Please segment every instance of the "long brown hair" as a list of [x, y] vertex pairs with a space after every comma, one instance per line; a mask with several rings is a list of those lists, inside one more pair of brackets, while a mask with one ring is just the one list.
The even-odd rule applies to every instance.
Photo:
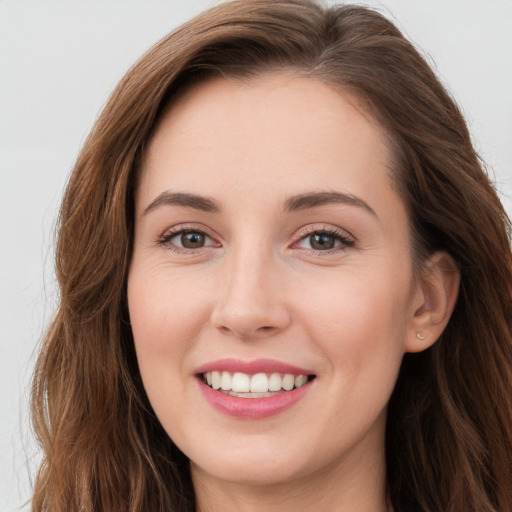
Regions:
[[370, 9], [353, 6], [324, 7], [307, 0], [235, 0], [206, 11], [159, 42], [129, 71], [114, 92], [81, 151], [62, 203], [56, 261], [61, 306], [45, 337], [34, 378], [32, 408], [34, 426], [45, 455], [35, 485], [32, 511], [193, 511], [194, 497], [187, 459], [173, 444], [153, 414], [138, 373], [126, 304], [125, 284], [132, 246], [134, 181], [145, 145], [164, 107], [189, 85], [213, 74], [245, 78], [286, 67], [356, 95], [369, 113], [386, 129], [393, 143], [396, 181], [409, 211], [417, 261], [439, 249], [452, 255], [461, 273], [461, 290], [453, 316], [439, 341], [427, 352], [406, 355], [389, 407], [386, 444], [388, 497], [396, 512], [408, 502], [425, 511], [512, 512], [512, 262], [509, 221], [471, 143], [470, 135], [460, 112], [422, 57], [390, 21]]

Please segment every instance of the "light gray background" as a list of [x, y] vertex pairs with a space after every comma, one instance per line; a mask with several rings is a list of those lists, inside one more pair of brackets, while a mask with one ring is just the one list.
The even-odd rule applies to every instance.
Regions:
[[[22, 504], [30, 497], [30, 478], [36, 466], [37, 452], [28, 423], [28, 395], [36, 347], [56, 305], [52, 257], [54, 224], [63, 187], [81, 145], [112, 88], [136, 58], [174, 27], [215, 2], [203, 0], [186, 1], [124, 0], [53, 1], [47, 0], [0, 0], [0, 435], [0, 512], [29, 509]], [[497, 186], [509, 211], [512, 205], [512, 0], [367, 0], [359, 3], [375, 6], [392, 17], [413, 41], [424, 50], [462, 108], [469, 123], [476, 146], [493, 171]]]

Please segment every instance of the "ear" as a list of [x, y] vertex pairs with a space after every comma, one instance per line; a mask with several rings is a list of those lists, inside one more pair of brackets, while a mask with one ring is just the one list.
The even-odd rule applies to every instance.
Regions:
[[413, 295], [412, 315], [405, 343], [405, 352], [421, 352], [434, 344], [445, 328], [450, 318], [455, 306], [458, 294], [460, 282], [460, 274], [454, 261], [450, 255], [444, 252], [435, 252], [423, 266], [420, 275], [417, 279], [416, 288]]

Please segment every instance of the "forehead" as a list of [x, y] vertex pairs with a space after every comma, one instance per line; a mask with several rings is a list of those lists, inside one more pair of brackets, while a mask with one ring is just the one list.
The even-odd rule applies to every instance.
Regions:
[[228, 182], [230, 193], [254, 194], [258, 191], [293, 194], [306, 190], [340, 188], [354, 194], [363, 195], [370, 200], [392, 185], [389, 147], [384, 129], [362, 109], [355, 98], [315, 79], [289, 74], [269, 74], [243, 82], [235, 79], [213, 78], [195, 85], [184, 93], [166, 110], [154, 132], [146, 151], [137, 198], [156, 196], [165, 188], [190, 189], [199, 194], [224, 196]]

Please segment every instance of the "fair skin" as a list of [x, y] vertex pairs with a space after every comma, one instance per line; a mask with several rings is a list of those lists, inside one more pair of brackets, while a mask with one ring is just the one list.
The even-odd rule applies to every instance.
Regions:
[[[149, 144], [137, 189], [134, 250], [128, 280], [128, 301], [138, 361], [146, 392], [164, 429], [190, 460], [199, 511], [320, 511], [371, 512], [386, 511], [384, 442], [386, 410], [404, 352], [424, 350], [433, 344], [447, 323], [459, 286], [456, 274], [439, 271], [449, 257], [436, 253], [419, 278], [414, 277], [407, 212], [394, 184], [384, 130], [358, 109], [355, 100], [316, 80], [282, 73], [266, 75], [248, 82], [214, 78], [193, 88], [165, 113]], [[252, 375], [245, 363], [254, 364], [269, 377], [273, 364], [297, 366], [309, 381], [300, 390], [271, 392], [259, 401], [274, 404], [276, 395], [295, 393], [297, 397], [282, 410], [271, 405], [265, 415], [245, 405], [257, 395], [245, 392], [236, 398], [206, 385], [207, 371], [229, 358], [230, 370]], [[228, 413], [226, 409], [240, 407], [247, 413]], [[218, 395], [225, 408], [215, 406]]]

